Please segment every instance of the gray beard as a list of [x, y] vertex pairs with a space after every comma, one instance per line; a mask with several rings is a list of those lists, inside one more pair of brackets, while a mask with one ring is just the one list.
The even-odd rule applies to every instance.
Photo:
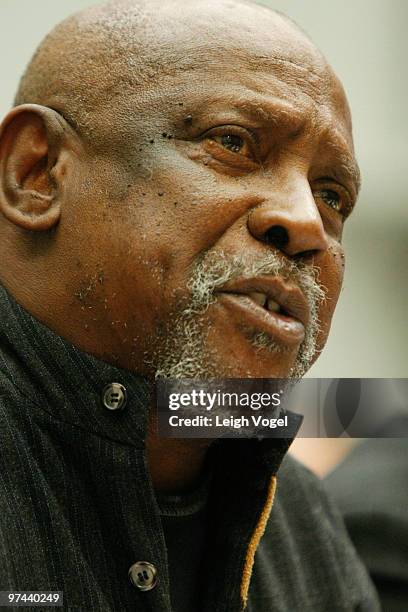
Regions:
[[[288, 374], [288, 378], [301, 378], [311, 366], [317, 349], [316, 342], [320, 327], [318, 317], [319, 307], [325, 298], [325, 292], [317, 281], [317, 269], [301, 262], [290, 262], [272, 252], [256, 262], [248, 263], [247, 259], [241, 256], [229, 258], [222, 252], [210, 251], [199, 260], [194, 267], [187, 286], [191, 294], [188, 304], [175, 318], [171, 328], [165, 331], [161, 348], [153, 360], [157, 378], [169, 378], [173, 379], [186, 378], [208, 379], [221, 378], [220, 373], [222, 366], [206, 344], [208, 329], [203, 316], [209, 307], [216, 299], [215, 290], [235, 278], [251, 278], [261, 275], [280, 276], [295, 283], [303, 292], [309, 304], [310, 312], [310, 319], [305, 332], [305, 337], [300, 347], [293, 366]], [[268, 350], [275, 353], [282, 353], [289, 349], [278, 344], [264, 331], [252, 335], [249, 341], [258, 350]], [[234, 376], [225, 370], [223, 376]]]

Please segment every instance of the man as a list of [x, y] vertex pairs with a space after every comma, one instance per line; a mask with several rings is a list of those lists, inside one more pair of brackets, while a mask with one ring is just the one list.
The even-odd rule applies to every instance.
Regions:
[[67, 610], [264, 610], [291, 611], [378, 610], [376, 596], [336, 514], [311, 475], [292, 461], [284, 461], [275, 502], [276, 473], [289, 444], [282, 440], [225, 440], [209, 448], [206, 441], [160, 439], [155, 432], [151, 381], [156, 377], [278, 377], [303, 376], [325, 344], [343, 273], [342, 228], [358, 194], [358, 169], [354, 159], [349, 109], [339, 81], [309, 39], [284, 17], [248, 2], [119, 1], [88, 10], [63, 22], [42, 43], [21, 81], [14, 107], [3, 122], [0, 144], [1, 174], [1, 387], [1, 589], [63, 591]]

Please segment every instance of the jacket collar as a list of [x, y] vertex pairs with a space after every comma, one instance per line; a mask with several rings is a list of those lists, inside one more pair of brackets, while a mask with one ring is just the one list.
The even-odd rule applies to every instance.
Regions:
[[[29, 312], [22, 308], [7, 290], [0, 284], [0, 371], [26, 400], [48, 412], [55, 418], [101, 436], [126, 444], [143, 447], [147, 426], [147, 418], [152, 396], [152, 384], [142, 377], [129, 371], [113, 366], [82, 351], [59, 336], [32, 316]], [[102, 399], [104, 389], [113, 382], [123, 384], [127, 393], [127, 402], [123, 410], [111, 411], [104, 407]]]

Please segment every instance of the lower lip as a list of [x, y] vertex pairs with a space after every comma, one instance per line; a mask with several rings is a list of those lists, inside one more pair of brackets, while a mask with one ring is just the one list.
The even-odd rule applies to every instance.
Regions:
[[221, 303], [239, 315], [241, 321], [246, 325], [267, 333], [277, 342], [283, 344], [293, 346], [299, 345], [304, 340], [305, 334], [305, 330], [304, 326], [300, 321], [288, 316], [269, 311], [259, 305], [246, 295], [242, 294], [222, 293], [217, 294], [220, 303]]

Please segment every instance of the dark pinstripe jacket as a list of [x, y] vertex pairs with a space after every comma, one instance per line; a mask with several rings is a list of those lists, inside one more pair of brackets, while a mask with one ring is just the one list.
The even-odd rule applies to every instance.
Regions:
[[[76, 349], [26, 313], [1, 286], [0, 291], [0, 590], [63, 590], [65, 610], [170, 612], [170, 603], [166, 549], [157, 504], [146, 467], [144, 444], [150, 390], [144, 379], [98, 360]], [[351, 545], [338, 516], [314, 477], [292, 460], [285, 459], [279, 473], [279, 486], [274, 500], [275, 476], [288, 446], [283, 440], [226, 440], [217, 446], [217, 467], [210, 499], [211, 533], [208, 543], [208, 556], [203, 565], [202, 611], [209, 612], [235, 612], [247, 605], [248, 611], [307, 612], [378, 611], [373, 588]], [[156, 588], [142, 593], [128, 579], [128, 567], [141, 559], [155, 564], [159, 579]], [[100, 398], [106, 384], [118, 381], [127, 388], [128, 402], [124, 411], [111, 412], [103, 408]]]

